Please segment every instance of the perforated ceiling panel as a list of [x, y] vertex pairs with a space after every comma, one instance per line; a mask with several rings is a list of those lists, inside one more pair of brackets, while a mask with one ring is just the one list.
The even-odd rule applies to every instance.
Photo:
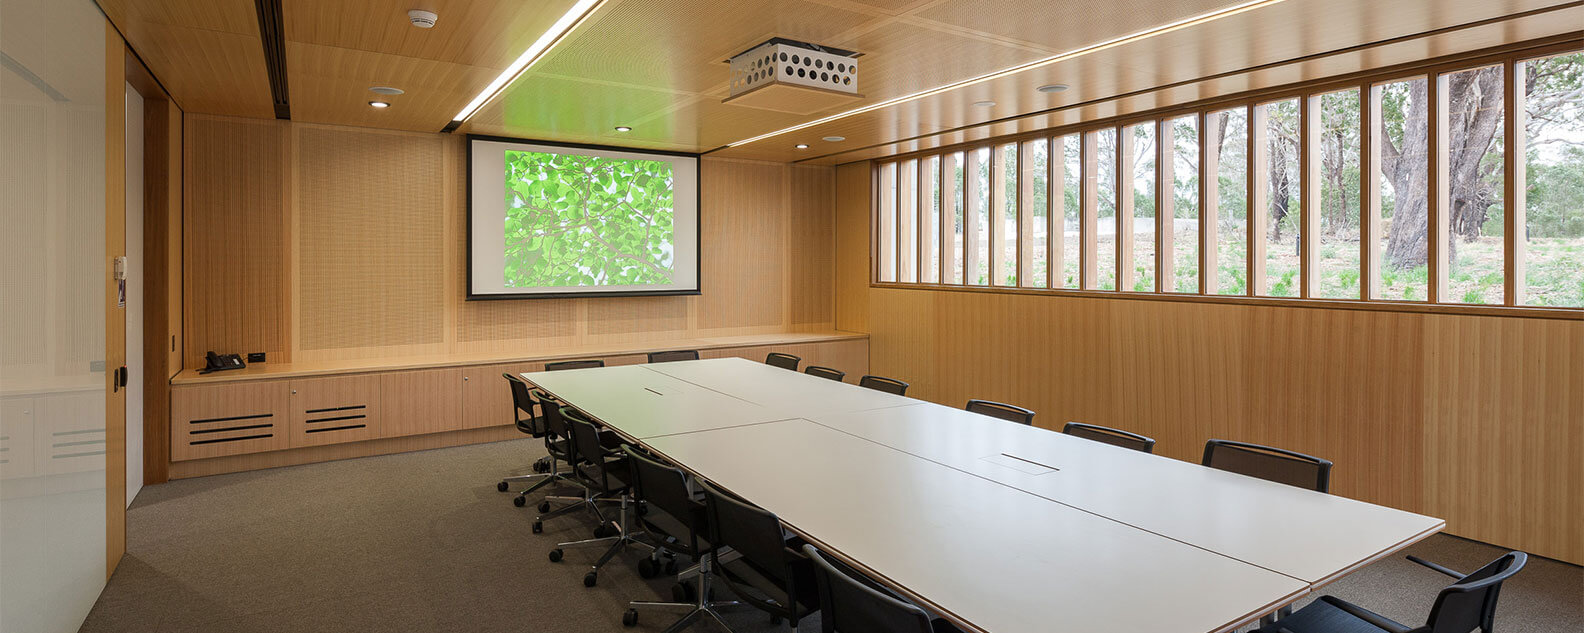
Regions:
[[437, 136], [298, 126], [298, 201], [301, 349], [308, 350], [433, 343], [443, 341], [443, 268], [434, 264], [443, 258], [443, 139]]

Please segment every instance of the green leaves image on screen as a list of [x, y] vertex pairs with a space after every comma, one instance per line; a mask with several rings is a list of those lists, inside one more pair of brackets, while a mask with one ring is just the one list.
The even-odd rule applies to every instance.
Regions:
[[504, 221], [504, 285], [513, 288], [666, 284], [674, 281], [674, 223], [673, 176], [670, 164], [662, 161], [617, 159], [552, 153], [506, 150], [505, 154], [506, 214]]

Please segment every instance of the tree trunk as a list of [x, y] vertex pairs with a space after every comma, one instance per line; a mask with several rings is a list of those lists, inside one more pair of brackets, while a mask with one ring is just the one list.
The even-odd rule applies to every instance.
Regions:
[[[1408, 83], [1408, 98], [1404, 105], [1403, 122], [1403, 137], [1399, 147], [1386, 134], [1381, 135], [1382, 172], [1392, 185], [1394, 196], [1393, 211], [1387, 235], [1387, 245], [1383, 265], [1404, 272], [1428, 263], [1428, 217], [1427, 194], [1428, 166], [1427, 156], [1428, 144], [1427, 106], [1428, 82], [1420, 79]], [[1372, 209], [1366, 212], [1379, 213]]]

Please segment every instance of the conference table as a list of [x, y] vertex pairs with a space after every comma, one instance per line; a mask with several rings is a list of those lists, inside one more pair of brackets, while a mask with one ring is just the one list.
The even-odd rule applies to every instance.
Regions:
[[966, 630], [998, 633], [1139, 631], [1217, 633], [1243, 626], [1370, 562], [1383, 558], [1444, 528], [1438, 519], [1217, 470], [741, 359], [728, 358], [522, 374], [525, 379], [619, 434], [693, 474], [776, 514], [791, 531]]

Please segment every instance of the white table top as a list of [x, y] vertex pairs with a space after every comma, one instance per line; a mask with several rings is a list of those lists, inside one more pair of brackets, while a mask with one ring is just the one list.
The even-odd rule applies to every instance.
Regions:
[[777, 515], [791, 528], [860, 565], [952, 618], [993, 633], [1042, 633], [1054, 630], [1094, 633], [1138, 631], [1142, 617], [1158, 633], [1201, 633], [1231, 629], [1307, 592], [1307, 583], [1036, 496], [805, 420], [789, 420], [646, 440], [648, 447]]
[[[785, 411], [792, 417], [802, 417], [821, 413], [855, 411], [916, 404], [919, 400], [896, 395], [771, 366], [767, 364], [734, 357], [644, 365], [650, 370], [768, 407]], [[858, 377], [848, 377], [855, 382]]]
[[975, 475], [1306, 581], [1317, 586], [1442, 529], [1443, 520], [1217, 470], [928, 403], [909, 406], [811, 417], [818, 423]]
[[690, 433], [791, 417], [759, 405], [652, 371], [641, 365], [523, 373], [523, 378], [598, 420], [633, 438], [641, 439], [677, 433]]

